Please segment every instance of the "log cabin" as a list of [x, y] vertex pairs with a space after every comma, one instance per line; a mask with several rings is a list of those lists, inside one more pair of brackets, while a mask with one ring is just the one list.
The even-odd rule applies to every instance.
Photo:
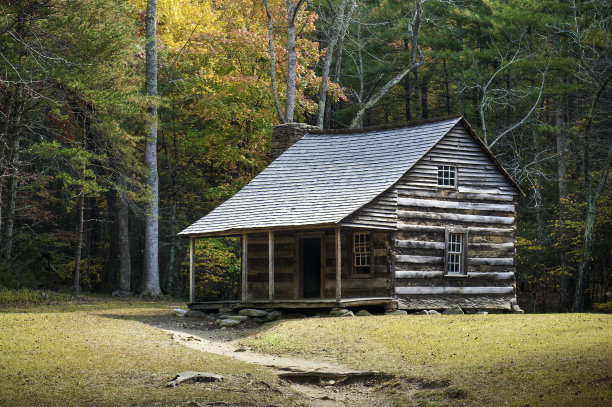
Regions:
[[[463, 117], [457, 116], [398, 125], [353, 130], [325, 130], [299, 123], [282, 124], [273, 128], [272, 163], [236, 194], [179, 234], [190, 239], [190, 309], [211, 310], [222, 308], [308, 308], [380, 306], [410, 310], [441, 309], [456, 305], [464, 309], [511, 310], [516, 303], [515, 266], [516, 203], [522, 193], [518, 185], [479, 138]], [[234, 236], [241, 238], [242, 261], [240, 298], [222, 301], [197, 301], [194, 296], [195, 272], [195, 238]]]

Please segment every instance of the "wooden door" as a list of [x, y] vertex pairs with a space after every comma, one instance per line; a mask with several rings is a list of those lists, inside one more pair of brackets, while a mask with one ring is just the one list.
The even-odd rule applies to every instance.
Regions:
[[321, 294], [321, 238], [302, 238], [302, 266], [303, 298], [319, 298]]

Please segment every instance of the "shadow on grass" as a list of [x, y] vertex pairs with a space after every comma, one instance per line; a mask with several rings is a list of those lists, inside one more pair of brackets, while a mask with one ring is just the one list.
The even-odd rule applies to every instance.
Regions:
[[72, 295], [64, 293], [47, 293], [45, 298], [25, 299], [13, 298], [6, 296], [0, 302], [0, 313], [54, 313], [77, 312], [130, 309], [141, 308], [171, 309], [178, 307], [185, 307], [184, 302], [169, 297], [161, 298], [123, 297], [113, 297], [107, 294], [84, 294], [78, 297], [73, 297]]

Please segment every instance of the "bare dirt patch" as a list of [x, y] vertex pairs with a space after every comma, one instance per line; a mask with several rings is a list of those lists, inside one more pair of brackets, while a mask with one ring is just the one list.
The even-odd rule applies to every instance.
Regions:
[[219, 328], [211, 321], [205, 319], [190, 321], [172, 319], [174, 320], [157, 320], [155, 325], [164, 330], [174, 341], [190, 348], [234, 358], [244, 362], [265, 366], [277, 374], [278, 380], [272, 383], [264, 383], [268, 390], [280, 394], [294, 405], [313, 406], [327, 406], [331, 407], [351, 405], [363, 405], [377, 407], [396, 406], [393, 395], [401, 388], [402, 398], [421, 388], [417, 383], [396, 379], [391, 375], [374, 372], [366, 372], [356, 371], [332, 361], [315, 358], [285, 357], [263, 354], [244, 346], [241, 342], [242, 332], [248, 326], [241, 324], [243, 329], [233, 328]]

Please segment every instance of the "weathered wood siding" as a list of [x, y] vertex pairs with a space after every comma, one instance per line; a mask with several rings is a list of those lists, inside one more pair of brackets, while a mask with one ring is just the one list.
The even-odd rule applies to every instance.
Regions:
[[[462, 125], [459, 124], [395, 184], [398, 195], [398, 230], [394, 236], [395, 269], [394, 274], [394, 292], [402, 300], [402, 307], [410, 309], [437, 309], [455, 305], [467, 308], [496, 308], [509, 309], [515, 298], [515, 254], [514, 241], [516, 226], [515, 203], [518, 193]], [[466, 276], [444, 276], [444, 248], [445, 232], [446, 228], [457, 228], [468, 231], [467, 272]], [[458, 188], [441, 188], [437, 186], [437, 166], [456, 165]]]
[[[382, 231], [370, 231], [372, 249], [371, 264], [371, 273], [367, 275], [352, 274], [352, 258], [349, 258], [350, 249], [349, 245], [352, 244], [352, 233], [356, 230], [350, 229], [343, 229], [341, 233], [342, 259], [342, 280], [341, 285], [343, 298], [391, 296], [392, 292], [390, 269], [389, 264], [391, 260], [390, 245], [391, 233]], [[334, 236], [331, 232], [326, 235], [326, 253], [325, 286], [324, 293], [326, 297], [333, 297], [335, 292], [335, 247]]]
[[[274, 295], [275, 299], [288, 299], [293, 298], [294, 282], [294, 262], [297, 257], [295, 252], [294, 237], [294, 232], [290, 231], [280, 231], [275, 233], [274, 238]], [[251, 233], [248, 237], [248, 300], [268, 299], [268, 235], [266, 231], [265, 233]]]
[[342, 221], [341, 225], [346, 226], [395, 230], [397, 226], [397, 190], [391, 189], [378, 196], [378, 197]]
[[[390, 250], [391, 232], [377, 231], [371, 231], [372, 257], [372, 273], [368, 275], [356, 275], [351, 273], [351, 263], [349, 246], [351, 242], [353, 229], [343, 229], [341, 234], [342, 254], [342, 298], [391, 296], [392, 292], [390, 268], [391, 254]], [[301, 270], [300, 266], [299, 249], [300, 240], [304, 235], [304, 231], [276, 231], [274, 237], [274, 259], [275, 263], [274, 272], [274, 299], [284, 299], [301, 298], [296, 292], [299, 288]], [[254, 300], [268, 299], [268, 237], [267, 233], [249, 233], [248, 238], [248, 300]], [[335, 298], [335, 253], [334, 228], [324, 230], [310, 231], [306, 237], [319, 237], [322, 233], [322, 242], [325, 246], [325, 254], [322, 285], [324, 298]]]

